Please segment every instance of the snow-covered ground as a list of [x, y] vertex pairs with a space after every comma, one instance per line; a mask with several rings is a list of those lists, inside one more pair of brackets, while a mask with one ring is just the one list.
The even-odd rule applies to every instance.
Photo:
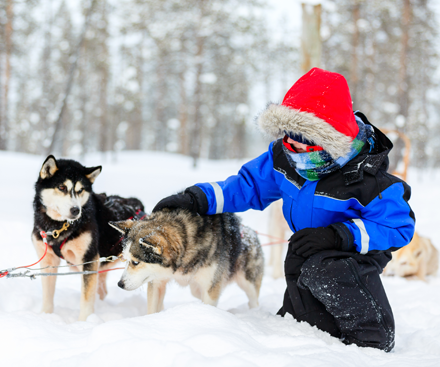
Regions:
[[[281, 304], [285, 286], [284, 280], [270, 278], [271, 269], [267, 267], [262, 287], [259, 308], [249, 311], [245, 294], [235, 285], [228, 287], [220, 299], [218, 308], [204, 305], [190, 295], [189, 289], [170, 285], [165, 298], [165, 311], [146, 317], [146, 288], [127, 293], [116, 286], [121, 271], [110, 272], [108, 277], [109, 295], [104, 301], [97, 300], [94, 314], [85, 322], [76, 322], [79, 312], [80, 280], [78, 276], [57, 277], [54, 314], [39, 314], [42, 298], [40, 280], [0, 278], [0, 366], [133, 366], [327, 366], [440, 366], [440, 278], [434, 277], [427, 283], [394, 278], [383, 279], [395, 316], [397, 332], [395, 350], [387, 354], [377, 350], [344, 345], [336, 339], [304, 323], [274, 315]], [[100, 155], [88, 157], [85, 163], [89, 166], [103, 164], [103, 172], [95, 184], [95, 191], [139, 197], [150, 211], [158, 200], [197, 182], [224, 180], [228, 175], [236, 173], [242, 162], [234, 161], [209, 162], [201, 161], [198, 169], [192, 169], [192, 162], [187, 158], [170, 154], [127, 152], [120, 155], [117, 163], [105, 162]], [[29, 264], [37, 259], [31, 242], [33, 186], [44, 158], [14, 153], [0, 152], [0, 269]], [[416, 214], [418, 233], [430, 237], [439, 248], [440, 243], [439, 188], [440, 172], [425, 172], [421, 175], [413, 169], [408, 180], [413, 189], [411, 204]], [[241, 214], [244, 223], [264, 233], [267, 228], [267, 213], [251, 211]]]

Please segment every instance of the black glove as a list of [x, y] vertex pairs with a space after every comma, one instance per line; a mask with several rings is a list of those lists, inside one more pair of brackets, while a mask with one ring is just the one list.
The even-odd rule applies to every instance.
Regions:
[[321, 251], [328, 250], [342, 250], [342, 239], [336, 230], [331, 227], [318, 227], [316, 228], [305, 228], [294, 233], [289, 240], [289, 244], [291, 245], [291, 250], [298, 255], [307, 258]]
[[194, 213], [205, 214], [208, 210], [208, 202], [205, 194], [202, 189], [196, 186], [188, 187], [184, 192], [169, 196], [159, 201], [154, 208], [153, 212], [159, 211], [165, 208], [174, 209], [180, 208], [189, 210]]

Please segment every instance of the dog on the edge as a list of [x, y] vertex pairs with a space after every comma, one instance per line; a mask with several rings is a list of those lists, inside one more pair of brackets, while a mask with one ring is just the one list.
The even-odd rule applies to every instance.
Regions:
[[240, 219], [232, 213], [199, 216], [182, 209], [170, 210], [165, 209], [152, 214], [144, 221], [123, 221], [109, 224], [125, 235], [123, 256], [127, 263], [118, 285], [124, 290], [134, 290], [148, 281], [147, 301], [148, 305], [148, 315], [163, 310], [163, 303], [167, 282], [173, 279], [183, 286], [189, 285], [192, 295], [200, 299], [206, 304], [216, 306], [222, 291], [228, 283], [235, 281], [248, 297], [250, 308], [258, 306], [258, 298], [264, 270], [264, 261], [262, 249], [256, 234], [253, 230], [240, 224]]
[[[279, 200], [273, 203], [272, 203], [269, 209], [269, 213], [268, 234], [272, 237], [271, 241], [286, 240], [293, 234], [283, 214], [283, 200]], [[269, 263], [272, 267], [272, 275], [274, 279], [284, 277], [284, 261], [283, 256], [286, 246], [282, 243], [270, 246], [270, 258]]]
[[[41, 262], [41, 267], [60, 265], [60, 258], [64, 258], [68, 264], [74, 265], [97, 260], [101, 257], [118, 256], [122, 251], [119, 234], [108, 227], [108, 222], [127, 219], [134, 216], [136, 212], [144, 210], [142, 203], [136, 198], [125, 199], [118, 196], [107, 196], [103, 194], [95, 194], [92, 189], [92, 185], [102, 170], [101, 166], [87, 168], [73, 160], [62, 159], [57, 160], [51, 154], [44, 162], [35, 185], [34, 212], [34, 226], [32, 234], [32, 241], [39, 257], [44, 256], [45, 246], [40, 235], [41, 229], [48, 233], [47, 240], [49, 245], [46, 256]], [[97, 290], [101, 299], [107, 294], [106, 281], [106, 273], [100, 273], [98, 286], [98, 274], [82, 275], [79, 321], [84, 321], [94, 310], [95, 295]], [[53, 313], [56, 276], [42, 276], [43, 299], [42, 312]], [[99, 267], [98, 261], [78, 267], [80, 271], [97, 271]], [[111, 267], [113, 263], [101, 263], [100, 269], [105, 269]], [[56, 272], [56, 269], [47, 269], [42, 272]]]
[[388, 264], [384, 270], [384, 275], [392, 276], [394, 275], [411, 279], [417, 279], [426, 281], [426, 276], [430, 275], [434, 275], [437, 273], [439, 265], [438, 251], [428, 238], [420, 236], [415, 231], [412, 241], [406, 246], [392, 254], [392, 259]]

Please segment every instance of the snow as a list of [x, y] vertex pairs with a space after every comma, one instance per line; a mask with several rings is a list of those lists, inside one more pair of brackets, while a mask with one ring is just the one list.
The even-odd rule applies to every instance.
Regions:
[[[246, 295], [235, 284], [228, 287], [221, 296], [218, 308], [205, 305], [190, 295], [189, 289], [172, 284], [167, 289], [164, 312], [146, 316], [146, 287], [130, 292], [118, 288], [117, 283], [122, 271], [110, 272], [108, 278], [109, 294], [104, 301], [96, 300], [95, 312], [84, 322], [75, 321], [79, 314], [80, 279], [77, 275], [58, 277], [55, 298], [55, 310], [53, 314], [39, 314], [42, 298], [40, 280], [0, 278], [0, 366], [119, 366], [123, 365], [174, 366], [370, 366], [440, 366], [440, 281], [438, 277], [430, 278], [428, 283], [397, 278], [382, 278], [394, 312], [396, 324], [396, 348], [388, 354], [378, 350], [343, 345], [340, 341], [304, 323], [299, 323], [290, 317], [282, 318], [275, 315], [281, 304], [285, 288], [284, 279], [273, 280], [270, 275], [271, 269], [267, 266], [260, 297], [260, 308], [248, 310]], [[120, 154], [116, 163], [103, 159], [101, 155], [88, 156], [85, 162], [88, 166], [103, 165], [103, 171], [95, 183], [95, 192], [140, 197], [149, 212], [158, 200], [197, 182], [221, 180], [237, 172], [243, 161], [200, 161], [199, 169], [193, 170], [190, 158], [170, 154], [147, 152], [125, 152]], [[30, 239], [33, 222], [32, 204], [34, 184], [44, 157], [14, 153], [0, 152], [0, 233], [2, 253], [0, 257], [0, 269], [29, 264], [37, 259]], [[435, 245], [440, 245], [439, 215], [440, 197], [438, 193], [439, 171], [423, 172], [412, 170], [408, 180], [413, 189], [411, 204], [417, 217], [417, 229], [421, 235], [430, 237]], [[268, 213], [251, 211], [241, 214], [244, 224], [265, 233], [267, 229]], [[268, 247], [264, 255], [269, 258]]]

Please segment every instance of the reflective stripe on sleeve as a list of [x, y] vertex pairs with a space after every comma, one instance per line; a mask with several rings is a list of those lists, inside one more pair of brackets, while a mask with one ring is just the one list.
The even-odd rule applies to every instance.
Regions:
[[224, 197], [223, 192], [221, 188], [217, 182], [208, 183], [213, 187], [216, 201], [216, 213], [214, 214], [218, 214], [223, 213], [224, 203]]
[[360, 231], [361, 235], [361, 249], [360, 253], [362, 254], [366, 254], [368, 252], [369, 248], [369, 244], [370, 238], [367, 232], [364, 224], [362, 220], [360, 219], [353, 219], [353, 222], [356, 224]]

